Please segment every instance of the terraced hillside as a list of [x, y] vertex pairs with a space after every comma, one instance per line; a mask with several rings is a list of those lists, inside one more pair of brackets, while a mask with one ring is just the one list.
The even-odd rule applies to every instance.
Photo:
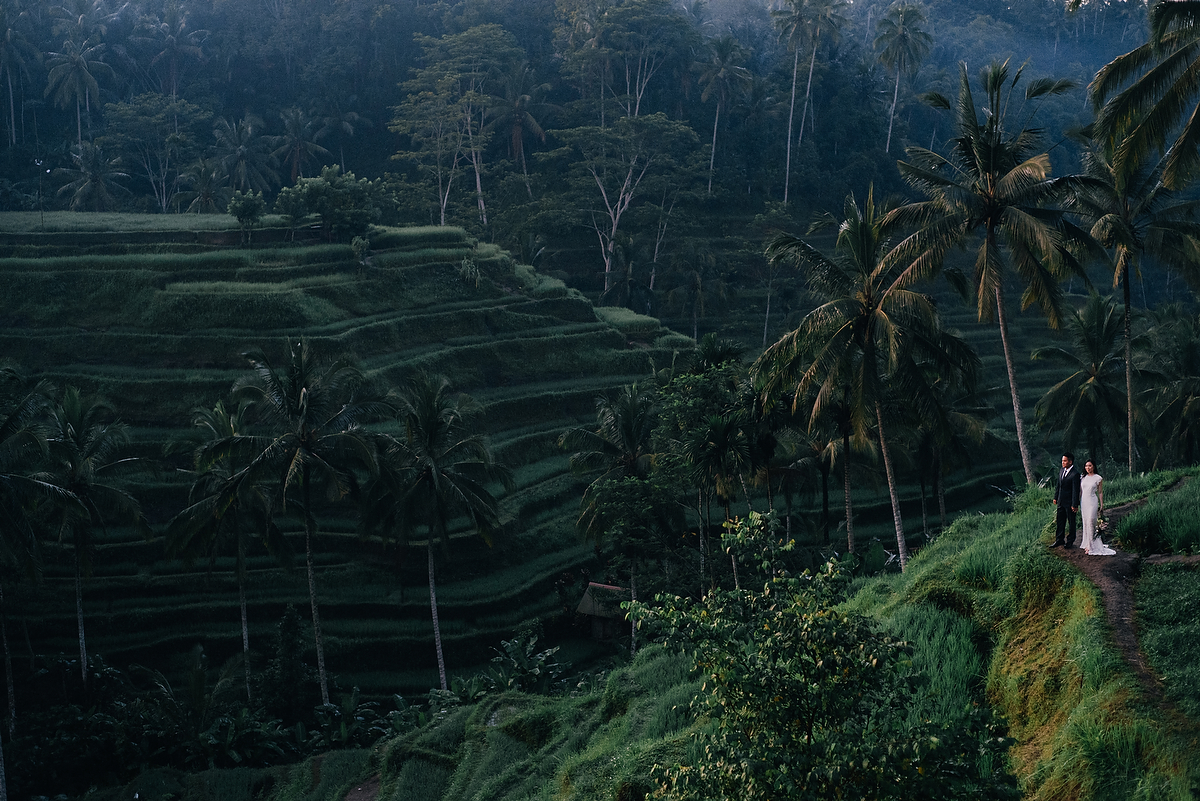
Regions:
[[[653, 359], [662, 365], [692, 340], [661, 329], [656, 320], [628, 314], [600, 314], [579, 294], [514, 262], [507, 254], [450, 228], [384, 229], [373, 236], [369, 261], [361, 265], [348, 245], [283, 243], [283, 230], [255, 232], [260, 250], [220, 246], [229, 233], [148, 229], [129, 233], [61, 232], [0, 235], [0, 353], [28, 371], [105, 396], [133, 428], [134, 452], [164, 466], [133, 485], [156, 533], [183, 504], [188, 484], [182, 461], [163, 461], [163, 445], [187, 432], [193, 407], [211, 407], [246, 369], [241, 353], [253, 345], [282, 361], [288, 338], [307, 336], [318, 354], [352, 353], [382, 386], [397, 385], [417, 369], [443, 373], [485, 406], [485, 424], [501, 458], [515, 471], [516, 489], [504, 498], [512, 521], [491, 548], [465, 532], [457, 539], [438, 594], [450, 669], [469, 669], [486, 660], [493, 645], [524, 622], [549, 615], [568, 601], [554, 587], [565, 573], [575, 581], [593, 552], [579, 543], [573, 526], [581, 487], [554, 441], [563, 428], [593, 420], [596, 394], [647, 375]], [[330, 667], [344, 688], [357, 685], [369, 694], [424, 690], [436, 683], [423, 554], [412, 560], [361, 540], [350, 508], [325, 509], [320, 517], [319, 586]], [[215, 662], [241, 649], [232, 559], [209, 566], [164, 560], [161, 536], [148, 541], [131, 530], [104, 531], [84, 598], [90, 649], [115, 664], [161, 664], [201, 642]], [[70, 553], [51, 545], [43, 583], [18, 588], [12, 600], [29, 649], [38, 653], [76, 653]], [[302, 569], [286, 573], [264, 552], [251, 555], [249, 593], [252, 647], [269, 653], [275, 628], [287, 603], [308, 603]]]

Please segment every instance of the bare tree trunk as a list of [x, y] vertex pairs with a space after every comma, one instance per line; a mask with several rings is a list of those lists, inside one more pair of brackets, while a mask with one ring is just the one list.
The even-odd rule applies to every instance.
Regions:
[[720, 101], [718, 100], [716, 110], [710, 154], [710, 173], [708, 183], [707, 193], [711, 196], [712, 188], [712, 183], [715, 160], [715, 151], [717, 139], [718, 126], [721, 107]]
[[79, 553], [79, 546], [77, 543], [75, 558], [75, 585], [77, 616], [77, 624], [81, 666], [81, 676], [85, 690], [88, 683], [87, 658], [82, 598], [82, 572], [81, 557]]
[[0, 638], [3, 644], [8, 710], [8, 732], [10, 740], [15, 736], [15, 723], [16, 719], [14, 681], [11, 654], [7, 633], [6, 611], [4, 603], [2, 585], [0, 585]]
[[785, 184], [783, 200], [785, 204], [788, 202], [790, 181], [790, 161], [792, 145], [792, 137], [794, 113], [794, 105], [796, 93], [796, 85], [798, 73], [798, 58], [799, 52], [798, 47], [795, 49], [791, 99], [789, 110], [789, 119], [787, 135], [787, 149], [785, 163]]
[[[630, 572], [630, 583], [631, 601], [636, 603], [637, 599], [636, 578], [636, 560], [631, 559]], [[630, 655], [631, 659], [636, 653], [637, 647], [636, 630], [636, 619], [632, 613], [630, 615], [631, 634], [630, 647]]]
[[889, 117], [889, 125], [885, 149], [885, 153], [890, 153], [890, 140], [892, 136], [894, 117], [898, 99], [898, 89], [900, 77], [900, 70], [898, 66], [896, 77], [894, 92], [893, 103]]
[[1124, 307], [1124, 331], [1125, 371], [1127, 398], [1127, 430], [1128, 452], [1128, 469], [1131, 476], [1135, 472], [1135, 437], [1133, 399], [1133, 383], [1131, 329], [1131, 291], [1129, 281], [1129, 257], [1128, 253], [1123, 253], [1122, 276]]
[[812, 79], [815, 63], [815, 56], [818, 48], [819, 32], [819, 28], [814, 38], [813, 48], [806, 89], [805, 100], [802, 112], [802, 118], [797, 140], [797, 147], [802, 143], [810, 100]]
[[1026, 480], [1028, 484], [1036, 484], [1033, 469], [1032, 460], [1027, 442], [1020, 401], [1009, 335], [1002, 288], [998, 285], [995, 291], [998, 321], [1009, 382], [1015, 421], [1016, 432]]
[[435, 583], [435, 567], [433, 551], [433, 539], [432, 531], [427, 544], [428, 560], [428, 571], [431, 612], [434, 631], [436, 656], [438, 665], [440, 684], [442, 690], [448, 690], [446, 676], [437, 606]]
[[245, 548], [244, 539], [240, 532], [235, 532], [238, 539], [238, 583], [240, 612], [243, 647], [243, 657], [247, 699], [248, 704], [252, 701], [251, 686], [250, 657], [249, 650], [247, 609], [245, 591]]
[[311, 513], [310, 498], [310, 475], [306, 466], [303, 474], [302, 483], [305, 523], [307, 575], [314, 634], [319, 679], [323, 706], [330, 704], [323, 646], [323, 638], [320, 626], [312, 548], [312, 539], [315, 528], [315, 519]]
[[851, 487], [849, 472], [849, 428], [843, 430], [843, 466], [845, 515], [848, 549], [848, 553], [855, 553], [855, 546], [852, 518], [852, 510]]
[[934, 479], [936, 483], [936, 493], [939, 505], [940, 521], [940, 531], [945, 531], [946, 527], [946, 514], [945, 497], [944, 480], [941, 470], [941, 460], [940, 455], [935, 458], [935, 466]]
[[906, 569], [908, 558], [908, 551], [903, 529], [894, 474], [889, 450], [885, 436], [881, 407], [880, 403], [876, 402], [877, 423], [879, 430], [879, 439], [887, 478], [897, 540], [899, 558], [902, 572]]

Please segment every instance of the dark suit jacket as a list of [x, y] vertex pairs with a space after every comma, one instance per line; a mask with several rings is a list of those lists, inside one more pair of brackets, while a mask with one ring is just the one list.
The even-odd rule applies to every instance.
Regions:
[[1063, 477], [1061, 467], [1058, 473], [1059, 477], [1055, 495], [1055, 500], [1060, 507], [1067, 508], [1079, 508], [1081, 498], [1081, 481], [1082, 475], [1073, 464]]

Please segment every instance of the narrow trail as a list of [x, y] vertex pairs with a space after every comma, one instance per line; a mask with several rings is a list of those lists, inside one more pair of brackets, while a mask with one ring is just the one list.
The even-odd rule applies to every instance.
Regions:
[[[1200, 556], [1154, 555], [1146, 558], [1118, 550], [1114, 556], [1089, 556], [1076, 544], [1071, 547], [1057, 548], [1053, 551], [1058, 557], [1070, 563], [1090, 580], [1101, 593], [1108, 622], [1118, 649], [1146, 693], [1148, 699], [1163, 708], [1167, 708], [1161, 681], [1153, 672], [1139, 644], [1135, 615], [1134, 586], [1143, 564], [1180, 563], [1200, 563]], [[1116, 525], [1120, 520], [1145, 504], [1147, 499], [1140, 499], [1106, 509], [1110, 532], [1115, 531]], [[1182, 486], [1186, 479], [1182, 479], [1166, 491], [1171, 492]], [[1112, 543], [1106, 542], [1110, 547], [1117, 548]]]

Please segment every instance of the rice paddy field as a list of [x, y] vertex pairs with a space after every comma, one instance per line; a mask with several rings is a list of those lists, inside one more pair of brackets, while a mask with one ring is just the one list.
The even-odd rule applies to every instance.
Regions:
[[[595, 397], [667, 365], [695, 344], [658, 320], [626, 309], [597, 307], [580, 293], [452, 227], [390, 228], [373, 232], [369, 264], [361, 266], [349, 246], [288, 237], [289, 231], [269, 216], [244, 249], [232, 218], [225, 216], [53, 214], [0, 214], [0, 353], [26, 370], [105, 396], [132, 428], [134, 454], [160, 465], [137, 479], [135, 489], [156, 535], [152, 540], [119, 528], [102, 532], [84, 600], [90, 651], [119, 666], [135, 663], [165, 666], [201, 642], [214, 664], [241, 650], [232, 557], [195, 565], [166, 559], [160, 534], [166, 521], [184, 505], [188, 484], [183, 460], [163, 460], [164, 445], [186, 435], [193, 409], [212, 407], [246, 369], [242, 353], [255, 346], [282, 360], [288, 339], [306, 336], [319, 354], [352, 354], [381, 386], [396, 386], [416, 369], [444, 374], [483, 405], [485, 427], [500, 458], [512, 468], [517, 484], [504, 500], [510, 522], [492, 548], [465, 532], [453, 540], [453, 558], [440, 568], [439, 606], [451, 673], [474, 674], [503, 637], [535, 620], [560, 622], [552, 634], [584, 657], [593, 651], [567, 625], [587, 578], [599, 569], [590, 546], [580, 543], [574, 524], [584, 480], [572, 474], [555, 438], [566, 428], [593, 423]], [[427, 690], [435, 674], [423, 553], [398, 553], [360, 536], [357, 518], [348, 507], [323, 509], [316, 546], [327, 658], [339, 685], [375, 698]], [[76, 653], [70, 552], [50, 546], [44, 581], [8, 591], [25, 648], [39, 654]], [[267, 654], [286, 605], [307, 606], [303, 570], [286, 570], [263, 551], [250, 554], [249, 611], [252, 650]], [[950, 510], [998, 511], [1020, 465], [1014, 450], [999, 448], [946, 482]], [[870, 569], [881, 569], [894, 542], [886, 485], [864, 474], [855, 485], [856, 533]], [[982, 354], [1002, 438], [1011, 414], [995, 327], [976, 323], [973, 309], [955, 301], [944, 304], [944, 314]], [[731, 305], [722, 333], [744, 340], [763, 324], [757, 298], [751, 292]], [[900, 495], [908, 533], [918, 536], [923, 528], [919, 487], [906, 483]], [[1046, 334], [1041, 317], [1013, 314], [1018, 353]], [[1055, 378], [1029, 362], [1022, 376], [1027, 411]], [[814, 560], [823, 552], [812, 506], [800, 511]], [[465, 279], [464, 259], [477, 267], [481, 280]], [[926, 509], [931, 527], [936, 520], [936, 500], [930, 495]], [[842, 500], [835, 486], [831, 503], [836, 515]], [[283, 521], [295, 540], [299, 524]]]

